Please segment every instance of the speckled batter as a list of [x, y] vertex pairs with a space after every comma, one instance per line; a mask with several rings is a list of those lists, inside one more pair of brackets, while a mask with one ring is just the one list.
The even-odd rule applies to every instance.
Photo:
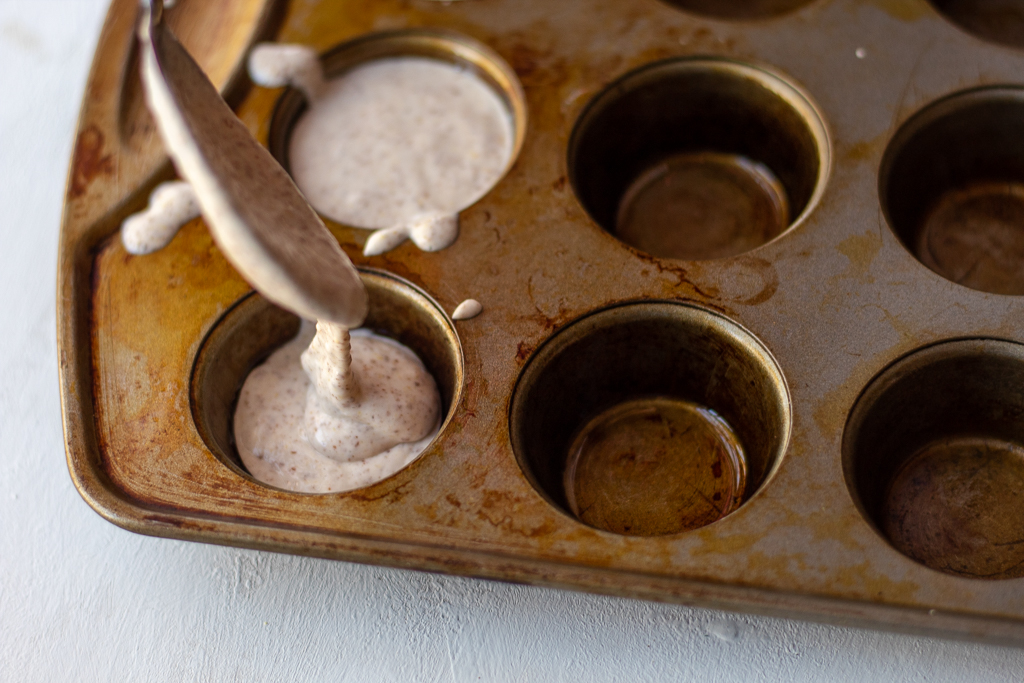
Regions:
[[458, 321], [471, 319], [479, 315], [483, 310], [482, 304], [474, 299], [467, 299], [460, 303], [452, 313], [452, 319]]
[[147, 210], [132, 215], [122, 223], [121, 232], [122, 242], [127, 252], [138, 255], [147, 254], [161, 249], [171, 241], [182, 225], [200, 215], [200, 209], [197, 198], [190, 184], [184, 181], [170, 181], [158, 185], [150, 195]]
[[297, 122], [289, 146], [291, 172], [299, 188], [318, 211], [342, 223], [365, 228], [396, 228], [418, 219], [454, 214], [476, 201], [499, 180], [513, 151], [513, 121], [500, 97], [477, 76], [454, 65], [428, 58], [399, 57], [375, 60], [328, 81], [323, 92]]
[[316, 51], [312, 48], [302, 45], [288, 44], [262, 43], [255, 46], [249, 55], [248, 68], [250, 78], [256, 83], [265, 87], [280, 87], [291, 85], [300, 89], [309, 101], [315, 101], [323, 92], [325, 83], [321, 65]]
[[[316, 493], [339, 492], [365, 487], [390, 476], [412, 462], [436, 435], [440, 424], [440, 399], [435, 381], [412, 351], [395, 341], [363, 330], [352, 330], [350, 351], [343, 342], [344, 328], [321, 324], [314, 340], [314, 326], [305, 322], [299, 334], [251, 372], [242, 387], [234, 421], [235, 441], [243, 463], [258, 481], [289, 490]], [[345, 362], [351, 353], [351, 366]]]
[[372, 233], [365, 244], [363, 252], [367, 257], [387, 252], [409, 239], [421, 249], [425, 251], [438, 251], [451, 245], [458, 238], [458, 214], [428, 213], [415, 216], [402, 225], [379, 229]]

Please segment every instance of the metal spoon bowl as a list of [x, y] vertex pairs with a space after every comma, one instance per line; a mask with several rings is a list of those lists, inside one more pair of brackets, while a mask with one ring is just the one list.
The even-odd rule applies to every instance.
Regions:
[[355, 268], [285, 171], [233, 113], [200, 68], [163, 22], [163, 0], [153, 0], [143, 5], [139, 31], [142, 77], [148, 102], [170, 156], [181, 175], [191, 183], [214, 240], [234, 267], [266, 298], [304, 318], [328, 321], [352, 328], [361, 325], [367, 313], [367, 296]]

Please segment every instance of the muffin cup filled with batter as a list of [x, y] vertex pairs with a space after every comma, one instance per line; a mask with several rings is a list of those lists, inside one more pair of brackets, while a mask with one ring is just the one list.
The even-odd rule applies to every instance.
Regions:
[[[235, 416], [241, 389], [252, 370], [266, 361], [284, 368], [292, 359], [300, 375], [299, 356], [312, 337], [312, 329], [301, 330], [303, 321], [254, 293], [241, 300], [221, 318], [204, 340], [193, 371], [191, 395], [193, 416], [204, 441], [223, 463], [238, 473], [272, 487], [311, 493], [334, 493], [371, 486], [409, 465], [435, 441], [462, 393], [463, 369], [461, 349], [453, 328], [444, 313], [426, 294], [392, 275], [375, 271], [360, 271], [369, 296], [370, 308], [366, 323], [353, 337], [375, 334], [387, 355], [406, 355], [412, 350], [435, 383], [440, 400], [439, 429], [432, 428], [426, 437], [392, 448], [386, 453], [340, 463], [312, 452], [295, 453], [305, 472], [282, 472], [275, 476], [272, 465], [247, 467], [239, 455], [240, 446], [235, 439]], [[303, 413], [306, 402], [306, 388], [296, 397], [294, 409]], [[361, 365], [357, 362], [352, 365], [358, 371]]]
[[325, 81], [315, 97], [297, 88], [286, 89], [273, 114], [268, 145], [275, 158], [289, 171], [308, 200], [324, 218], [347, 226], [377, 230], [366, 245], [367, 255], [387, 251], [409, 238], [427, 252], [445, 248], [458, 236], [458, 213], [484, 196], [511, 168], [523, 143], [526, 125], [525, 96], [513, 71], [496, 53], [478, 42], [454, 32], [431, 30], [408, 30], [372, 34], [341, 44], [321, 57]]

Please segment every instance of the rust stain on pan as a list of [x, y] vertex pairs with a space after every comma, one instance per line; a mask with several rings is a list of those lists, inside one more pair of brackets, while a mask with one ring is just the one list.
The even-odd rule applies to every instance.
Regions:
[[93, 124], [79, 132], [76, 141], [72, 165], [72, 170], [69, 185], [69, 195], [73, 198], [81, 197], [87, 190], [91, 182], [99, 175], [109, 175], [114, 173], [115, 165], [113, 153], [105, 151], [105, 138], [101, 130]]

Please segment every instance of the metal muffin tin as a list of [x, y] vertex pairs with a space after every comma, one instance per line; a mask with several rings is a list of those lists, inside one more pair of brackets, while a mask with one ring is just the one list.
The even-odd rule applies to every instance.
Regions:
[[[190, 222], [162, 252], [135, 258], [121, 248], [117, 228], [172, 171], [140, 99], [133, 35], [135, 0], [114, 0], [101, 36], [85, 98], [67, 191], [58, 270], [58, 344], [68, 464], [76, 486], [94, 510], [121, 527], [152, 535], [1004, 643], [1024, 644], [1024, 303], [1016, 272], [1018, 200], [1024, 179], [1024, 54], [1010, 19], [985, 17], [984, 3], [907, 0], [676, 0], [504, 0], [281, 3], [240, 0], [217, 4], [183, 0], [167, 14], [255, 134], [286, 162], [288, 126], [303, 108], [297, 93], [245, 88], [238, 69], [251, 42], [262, 36], [323, 49], [326, 64], [357, 51], [426, 54], [473, 67], [503, 94], [519, 125], [520, 154], [500, 184], [461, 215], [461, 237], [446, 251], [425, 254], [408, 245], [374, 258], [360, 255], [368, 231], [327, 223], [363, 274], [371, 296], [370, 324], [416, 348], [438, 380], [447, 417], [439, 437], [410, 467], [370, 488], [334, 495], [293, 494], [256, 483], [236, 461], [228, 428], [234, 395], [247, 370], [296, 330], [297, 321], [256, 296], [216, 249], [201, 219]], [[586, 417], [614, 401], [671, 394], [706, 404], [728, 419], [747, 450], [745, 495], [732, 513], [691, 530], [641, 535], [583, 524], [569, 509], [562, 484], [567, 445]], [[616, 204], [644, 170], [680, 152], [703, 162], [748, 157], [770, 169], [788, 212], [731, 256], [702, 261], [655, 257], [616, 238]], [[484, 303], [483, 315], [454, 325], [445, 313], [470, 296]]]

